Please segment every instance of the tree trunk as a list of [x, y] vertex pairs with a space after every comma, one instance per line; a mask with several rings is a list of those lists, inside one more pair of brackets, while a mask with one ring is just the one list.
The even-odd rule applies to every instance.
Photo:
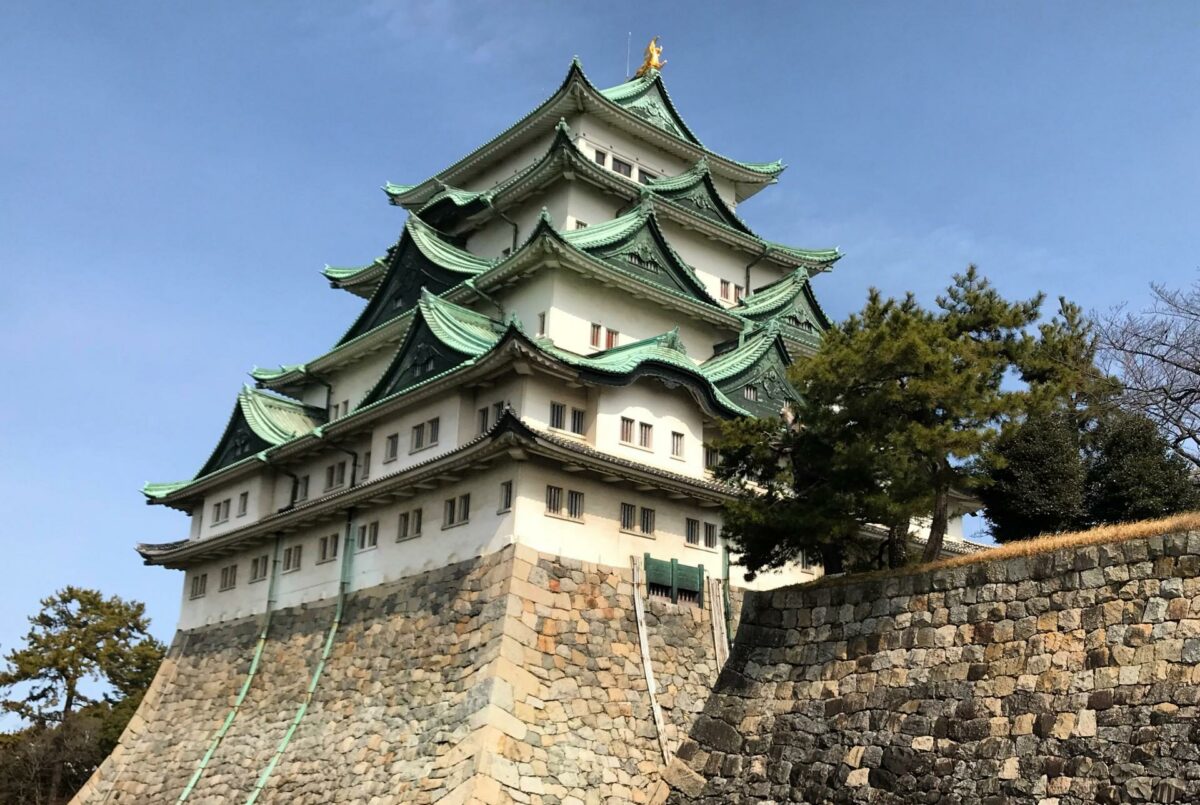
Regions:
[[888, 566], [892, 569], [901, 567], [907, 563], [907, 548], [908, 520], [901, 524], [893, 524], [889, 529], [887, 540], [888, 560]]
[[923, 561], [928, 562], [935, 561], [940, 555], [944, 537], [948, 527], [949, 511], [949, 486], [940, 486], [935, 493], [934, 508], [930, 528], [929, 538], [923, 554]]
[[67, 683], [60, 723], [57, 730], [53, 731], [51, 735], [52, 761], [51, 776], [48, 800], [53, 805], [60, 805], [63, 770], [63, 760], [61, 748], [62, 741], [67, 729], [67, 723], [73, 708], [76, 690], [76, 684], [73, 679]]

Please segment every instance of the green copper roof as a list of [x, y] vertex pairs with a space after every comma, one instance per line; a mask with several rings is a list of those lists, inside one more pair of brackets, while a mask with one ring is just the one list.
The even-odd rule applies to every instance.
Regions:
[[241, 412], [254, 432], [272, 445], [277, 445], [310, 431], [322, 423], [314, 409], [292, 400], [275, 396], [245, 384], [239, 395], [238, 401]]
[[439, 236], [435, 230], [415, 216], [410, 216], [406, 224], [406, 231], [424, 255], [434, 262], [446, 269], [469, 275], [476, 275], [484, 271], [493, 264], [492, 260], [476, 256], [465, 250], [452, 245]]
[[424, 291], [418, 304], [420, 315], [438, 339], [456, 351], [475, 356], [483, 354], [497, 342], [505, 329], [504, 325], [470, 309], [451, 303]]
[[152, 500], [162, 498], [190, 484], [190, 480], [186, 481], [168, 482], [153, 483], [147, 481], [142, 488], [142, 493], [148, 498]]
[[369, 264], [364, 266], [350, 267], [335, 267], [326, 265], [322, 272], [323, 275], [332, 281], [339, 282], [343, 282], [351, 279], [373, 269], [375, 269], [385, 264], [385, 257], [380, 257]]
[[743, 318], [759, 321], [805, 312], [803, 318], [808, 319], [815, 328], [825, 331], [830, 325], [830, 321], [818, 304], [812, 292], [810, 280], [807, 273], [802, 267], [777, 281], [757, 289], [730, 310]]
[[280, 365], [277, 369], [273, 369], [254, 367], [250, 373], [251, 377], [262, 383], [268, 383], [279, 378], [290, 374], [294, 372], [302, 372], [305, 368], [305, 364], [293, 364], [291, 365]]
[[721, 172], [745, 184], [761, 185], [773, 182], [785, 167], [782, 162], [742, 162], [725, 157], [704, 148], [679, 115], [657, 72], [649, 79], [639, 79], [605, 90], [598, 89], [585, 75], [579, 63], [574, 60], [564, 80], [553, 94], [521, 119], [447, 169], [417, 185], [386, 184], [383, 189], [394, 201], [405, 204], [422, 204], [445, 189], [445, 184], [468, 178], [483, 159], [519, 133], [538, 132], [546, 124], [545, 117], [552, 114], [557, 118], [598, 107], [638, 121], [667, 133], [682, 145], [681, 151], [697, 156], [704, 154], [722, 166]]
[[720, 382], [743, 372], [753, 366], [776, 343], [779, 336], [779, 328], [771, 323], [764, 327], [760, 327], [744, 337], [738, 345], [733, 348], [714, 356], [700, 365], [700, 371], [713, 382]]

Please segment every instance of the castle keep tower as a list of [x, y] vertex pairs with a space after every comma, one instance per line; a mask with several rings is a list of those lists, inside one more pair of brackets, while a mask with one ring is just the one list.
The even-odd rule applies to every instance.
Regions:
[[704, 148], [677, 110], [653, 61], [631, 80], [608, 89], [594, 87], [576, 60], [555, 93], [518, 122], [435, 176], [415, 185], [386, 185], [388, 199], [409, 213], [397, 242], [369, 266], [325, 269], [331, 286], [366, 299], [363, 310], [330, 351], [299, 364], [252, 372], [256, 384], [239, 392], [227, 428], [194, 479], [145, 486], [148, 501], [180, 510], [192, 518], [187, 539], [137, 547], [147, 563], [185, 571], [180, 628], [185, 629], [326, 599], [520, 544], [551, 555], [627, 568], [631, 554], [698, 568], [709, 577], [729, 577], [718, 508], [730, 493], [708, 471], [716, 456], [706, 445], [721, 418], [776, 414], [791, 396], [784, 369], [797, 354], [813, 348], [828, 323], [813, 295], [809, 278], [832, 267], [838, 252], [788, 247], [759, 236], [735, 213], [738, 204], [776, 181], [784, 164], [737, 161]]

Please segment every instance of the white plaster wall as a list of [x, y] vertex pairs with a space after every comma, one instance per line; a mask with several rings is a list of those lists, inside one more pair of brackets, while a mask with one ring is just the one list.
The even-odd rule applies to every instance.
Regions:
[[462, 189], [478, 192], [485, 191], [505, 180], [537, 161], [545, 154], [556, 134], [551, 130], [531, 140], [519, 148], [509, 153], [502, 159], [490, 161], [464, 180], [459, 180], [458, 186]]
[[[389, 365], [396, 352], [395, 346], [374, 353], [364, 359], [336, 372], [331, 373], [325, 378], [332, 386], [332, 402], [339, 404], [347, 399], [350, 403], [350, 410], [354, 412], [361, 404], [363, 399], [379, 380]], [[324, 386], [318, 386], [322, 392], [318, 406], [323, 409], [325, 405]]]
[[[511, 464], [472, 476], [470, 481], [433, 490], [393, 503], [358, 511], [351, 522], [350, 590], [363, 589], [448, 564], [497, 551], [513, 541], [513, 513], [498, 511], [501, 481], [516, 479], [517, 465]], [[251, 560], [260, 555], [274, 556], [274, 538], [265, 538], [256, 546], [231, 557], [198, 566], [184, 574], [179, 628], [186, 629], [214, 622], [263, 613], [267, 603], [269, 580], [250, 582]], [[336, 597], [346, 550], [346, 521], [344, 516], [281, 538], [275, 605], [280, 608]], [[471, 493], [471, 516], [467, 523], [442, 529], [445, 499]], [[397, 541], [399, 514], [420, 507], [424, 511], [421, 537]], [[375, 521], [379, 523], [378, 547], [357, 551], [357, 526]], [[319, 538], [335, 533], [340, 538], [339, 559], [319, 563]], [[283, 550], [293, 545], [302, 545], [301, 569], [282, 573]], [[221, 567], [237, 563], [237, 585], [231, 590], [218, 591]], [[199, 573], [208, 573], [207, 595], [190, 599], [191, 577]]]
[[[378, 421], [373, 430], [370, 443], [372, 456], [370, 477], [374, 478], [399, 471], [455, 449], [459, 445], [460, 419], [463, 410], [458, 393], [449, 393], [440, 399], [426, 403]], [[419, 423], [426, 422], [435, 417], [439, 418], [439, 443], [412, 452], [412, 428]], [[399, 435], [398, 457], [392, 461], [384, 461], [387, 436], [394, 433]]]
[[[596, 418], [596, 449], [635, 461], [693, 477], [704, 477], [703, 454], [703, 415], [694, 399], [683, 389], [669, 390], [657, 380], [642, 379], [629, 386], [600, 388]], [[653, 423], [653, 446], [650, 450], [636, 446], [638, 422]], [[620, 420], [624, 416], [635, 420], [634, 445], [625, 444], [620, 441]], [[670, 456], [672, 430], [685, 435], [684, 459], [677, 459]]]
[[[614, 155], [637, 167], [644, 167], [658, 177], [678, 175], [691, 167], [690, 163], [664, 151], [655, 146], [592, 116], [584, 114], [575, 116], [568, 121], [576, 135], [576, 146], [587, 158], [592, 159], [596, 148], [609, 154], [605, 167], [611, 170], [611, 160]], [[718, 192], [728, 200], [732, 199], [732, 187], [718, 187]], [[636, 171], [631, 181], [637, 183]]]
[[[692, 230], [685, 229], [668, 220], [660, 219], [664, 233], [671, 245], [694, 270], [713, 298], [727, 307], [734, 305], [732, 288], [729, 301], [720, 298], [720, 280], [724, 279], [735, 285], [746, 285], [746, 267], [755, 261], [755, 256], [731, 248], [725, 244], [710, 239]], [[784, 272], [777, 266], [767, 261], [761, 261], [751, 267], [748, 292], [780, 279]]]
[[[703, 547], [703, 525], [700, 546], [687, 545], [685, 520], [690, 517], [720, 526], [720, 508], [704, 508], [693, 502], [672, 500], [659, 493], [637, 491], [625, 483], [606, 484], [589, 473], [567, 473], [550, 466], [530, 462], [522, 465], [518, 474], [516, 513], [516, 540], [545, 553], [621, 567], [628, 566], [630, 557], [648, 552], [656, 559], [676, 559], [683, 564], [704, 566], [706, 575], [720, 576], [722, 572], [721, 542], [715, 550]], [[584, 492], [584, 514], [582, 523], [547, 515], [545, 503], [547, 484], [564, 488], [564, 507], [566, 489]], [[647, 536], [621, 531], [619, 518], [621, 502], [654, 508], [656, 522], [655, 535]]]
[[[524, 199], [518, 204], [504, 209], [504, 214], [518, 225], [517, 240], [518, 248], [526, 242], [536, 227], [543, 208], [547, 211], [555, 228], [563, 229], [566, 225], [569, 191], [568, 182], [557, 182], [549, 187], [546, 191], [534, 194]], [[512, 225], [500, 216], [496, 216], [466, 239], [466, 250], [478, 256], [488, 258], [499, 258], [504, 250], [512, 246]]]
[[[215, 488], [205, 496], [202, 512], [193, 514], [191, 537], [195, 539], [207, 539], [244, 526], [257, 520], [265, 514], [270, 512], [270, 472], [264, 471], [249, 477], [244, 477], [235, 482]], [[230, 502], [230, 514], [227, 520], [219, 524], [213, 522], [213, 505], [228, 498]], [[239, 495], [244, 492], [249, 493], [247, 512], [242, 516], [237, 515]], [[197, 529], [196, 522], [201, 523]]]

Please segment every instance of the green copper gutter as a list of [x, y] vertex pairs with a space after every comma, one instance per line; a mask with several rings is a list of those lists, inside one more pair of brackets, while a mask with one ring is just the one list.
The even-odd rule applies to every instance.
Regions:
[[333, 621], [328, 632], [321, 655], [313, 673], [305, 694], [289, 726], [267, 766], [262, 771], [251, 794], [246, 800], [245, 805], [253, 805], [265, 789], [271, 775], [277, 766], [305, 715], [320, 681], [325, 667], [332, 653], [335, 639], [340, 627], [344, 611], [345, 601], [350, 584], [353, 550], [353, 529], [355, 510], [352, 508], [347, 511], [346, 530], [343, 546], [340, 581]]
[[212, 738], [206, 751], [189, 781], [177, 799], [177, 803], [183, 803], [188, 799], [205, 772], [212, 758], [231, 728], [246, 698], [257, 673], [264, 651], [268, 635], [272, 613], [276, 603], [277, 582], [280, 560], [280, 538], [277, 534], [275, 539], [266, 607], [260, 632], [246, 677], [233, 705], [222, 724]]

